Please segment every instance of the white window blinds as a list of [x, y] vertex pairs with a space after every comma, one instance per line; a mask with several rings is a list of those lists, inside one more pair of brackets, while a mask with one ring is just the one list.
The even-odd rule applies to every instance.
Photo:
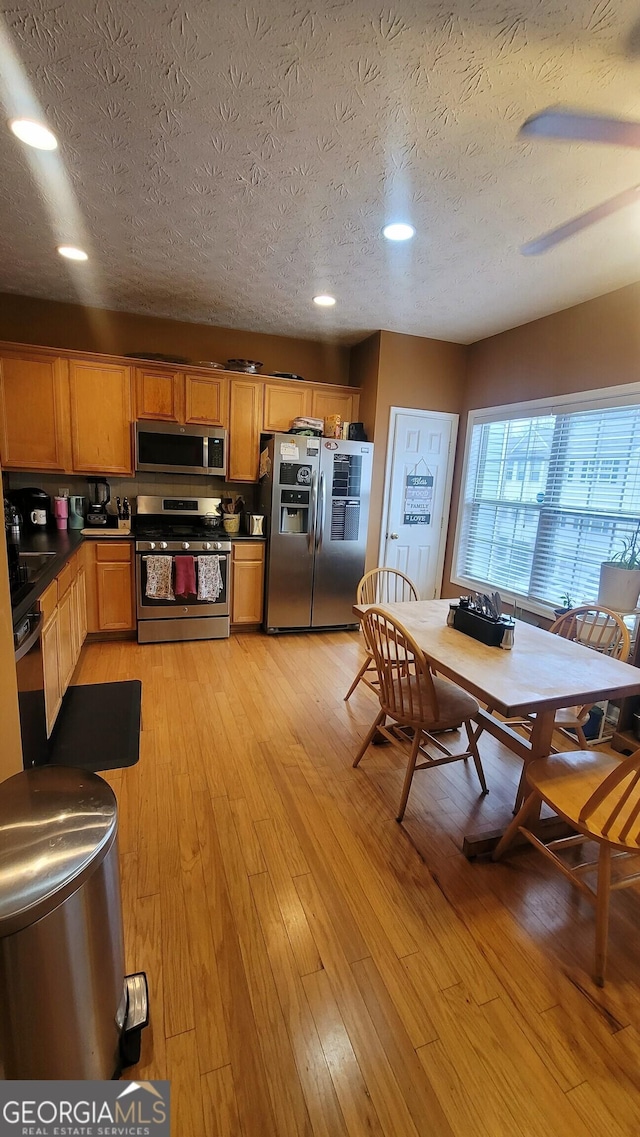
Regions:
[[616, 406], [538, 414], [476, 422], [471, 427], [456, 544], [456, 577], [474, 586], [486, 585], [556, 605], [567, 591], [575, 603], [596, 599], [600, 564], [622, 548], [622, 540], [631, 536], [640, 518], [640, 405]]

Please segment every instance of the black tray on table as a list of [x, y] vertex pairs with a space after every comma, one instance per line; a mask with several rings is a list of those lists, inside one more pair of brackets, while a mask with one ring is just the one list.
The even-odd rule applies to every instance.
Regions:
[[458, 606], [454, 613], [453, 628], [489, 646], [500, 646], [507, 626], [504, 622], [498, 621], [479, 612]]

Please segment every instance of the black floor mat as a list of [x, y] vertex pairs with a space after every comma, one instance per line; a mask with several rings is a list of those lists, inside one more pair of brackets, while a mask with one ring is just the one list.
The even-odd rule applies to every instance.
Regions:
[[66, 692], [51, 741], [51, 763], [76, 767], [95, 772], [131, 766], [139, 760], [141, 701], [141, 680], [70, 686]]

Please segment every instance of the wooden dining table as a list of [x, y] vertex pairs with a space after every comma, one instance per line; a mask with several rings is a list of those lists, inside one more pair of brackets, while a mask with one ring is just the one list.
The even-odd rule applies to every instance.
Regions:
[[[477, 735], [486, 730], [523, 760], [523, 770], [514, 806], [519, 806], [525, 787], [525, 772], [529, 763], [550, 753], [555, 714], [558, 709], [640, 694], [640, 669], [522, 621], [516, 621], [513, 647], [509, 650], [487, 646], [446, 624], [450, 600], [432, 600], [390, 603], [379, 605], [407, 629], [428, 658], [433, 669], [454, 682], [487, 707], [479, 709]], [[465, 836], [463, 850], [469, 857], [491, 851], [503, 832], [494, 831]], [[501, 719], [534, 717], [526, 738]], [[355, 605], [354, 611], [359, 617], [370, 605]]]

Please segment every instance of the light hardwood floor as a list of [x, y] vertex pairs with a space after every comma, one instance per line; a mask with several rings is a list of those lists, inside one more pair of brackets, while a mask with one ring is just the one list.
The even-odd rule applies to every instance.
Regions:
[[633, 889], [613, 896], [609, 977], [604, 993], [592, 983], [593, 911], [531, 850], [499, 864], [466, 862], [459, 851], [463, 832], [504, 822], [512, 804], [520, 763], [485, 734], [480, 742], [491, 794], [480, 799], [474, 772], [461, 763], [416, 775], [403, 827], [394, 821], [406, 758], [392, 747], [372, 748], [355, 771], [350, 762], [376, 709], [375, 697], [361, 685], [347, 705], [342, 700], [362, 655], [357, 633], [275, 637], [241, 634], [226, 641], [169, 645], [97, 644], [86, 646], [74, 682], [140, 678], [144, 684], [141, 762], [108, 778], [118, 794], [127, 967], [149, 974], [152, 1018], [135, 1078], [170, 1078], [176, 1137], [381, 1137], [508, 1137], [630, 1137], [640, 1132], [640, 953], [637, 940], [640, 897]]

